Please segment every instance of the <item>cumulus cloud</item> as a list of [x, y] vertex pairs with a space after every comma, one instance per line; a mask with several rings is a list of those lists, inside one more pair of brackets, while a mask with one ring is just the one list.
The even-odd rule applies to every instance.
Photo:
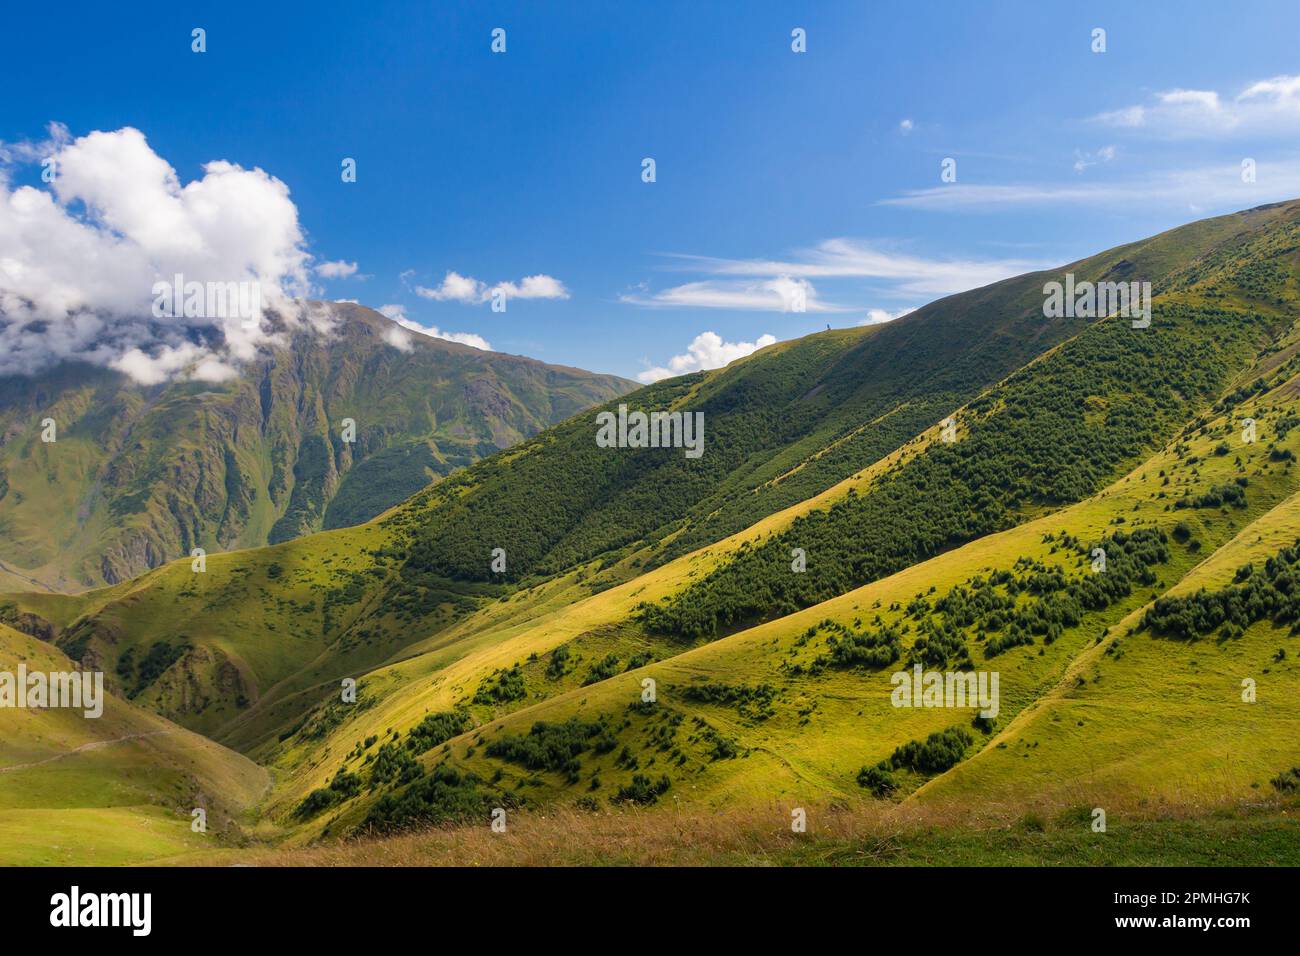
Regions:
[[638, 374], [638, 379], [645, 384], [701, 370], [719, 368], [776, 342], [775, 336], [766, 333], [753, 342], [725, 342], [716, 332], [706, 331], [697, 336], [688, 346], [685, 353], [676, 355], [669, 359], [666, 366], [650, 368]]
[[432, 287], [416, 285], [413, 290], [422, 297], [436, 301], [454, 301], [466, 304], [481, 304], [499, 297], [506, 299], [568, 299], [570, 294], [562, 282], [548, 275], [542, 274], [525, 277], [518, 282], [503, 281], [490, 285], [478, 279], [461, 275], [454, 271], [448, 271], [439, 285]]
[[385, 342], [406, 353], [412, 350], [410, 333], [414, 333], [467, 345], [487, 351], [493, 350], [487, 340], [474, 333], [444, 331], [435, 326], [424, 326], [407, 317], [403, 306], [395, 304], [382, 305], [379, 311], [395, 323], [385, 334]]
[[[305, 312], [295, 301], [309, 293], [308, 257], [295, 206], [284, 183], [265, 172], [220, 160], [205, 164], [202, 177], [183, 184], [174, 169], [152, 150], [140, 130], [99, 131], [74, 139], [55, 126], [48, 142], [4, 149], [0, 159], [0, 374], [31, 373], [63, 360], [81, 360], [122, 370], [143, 383], [154, 383], [180, 373], [221, 381], [275, 334], [264, 313], [272, 310], [286, 323], [300, 322]], [[185, 310], [180, 315], [155, 315], [156, 282], [173, 283], [177, 275], [188, 285], [256, 287], [260, 304], [252, 318], [236, 310]], [[55, 178], [49, 188], [13, 185], [14, 163], [52, 160]]]
[[876, 308], [868, 309], [867, 316], [858, 322], [858, 326], [874, 325], [889, 322], [902, 317], [914, 311], [911, 307], [892, 312], [884, 309]]
[[155, 385], [167, 380], [183, 370], [192, 369], [192, 376], [197, 379], [215, 382], [224, 381], [236, 375], [237, 370], [205, 349], [187, 341], [175, 347], [164, 344], [156, 348], [151, 356], [138, 348], [132, 348], [110, 361], [109, 365], [145, 385]]
[[325, 261], [316, 265], [315, 270], [317, 274], [326, 279], [344, 279], [356, 276], [358, 272], [358, 263], [339, 260], [337, 261]]

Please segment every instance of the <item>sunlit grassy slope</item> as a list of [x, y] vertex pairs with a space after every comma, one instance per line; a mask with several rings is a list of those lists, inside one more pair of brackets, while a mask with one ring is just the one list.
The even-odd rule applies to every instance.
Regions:
[[[123, 864], [219, 845], [238, 835], [242, 813], [262, 795], [269, 780], [267, 772], [246, 758], [120, 699], [108, 697], [102, 717], [90, 720], [81, 710], [0, 708], [0, 864]], [[48, 644], [0, 625], [0, 671], [15, 673], [20, 662], [31, 672], [67, 672], [73, 666], [66, 656]], [[192, 832], [194, 808], [206, 809], [207, 833]]]
[[[638, 408], [706, 408], [710, 449], [698, 466], [676, 452], [597, 454], [587, 413], [427, 489], [369, 524], [209, 558], [201, 574], [181, 560], [119, 585], [71, 597], [25, 593], [0, 597], [0, 620], [46, 636], [84, 665], [103, 668], [119, 695], [273, 767], [276, 785], [260, 808], [264, 836], [298, 846], [320, 838], [441, 823], [481, 826], [492, 808], [577, 814], [853, 806], [856, 814], [931, 813], [957, 851], [1015, 862], [1058, 852], [1077, 862], [1132, 859], [1076, 840], [1096, 806], [1158, 858], [1178, 859], [1208, 817], [1255, 801], [1282, 815], [1240, 823], [1265, 860], [1285, 835], [1286, 802], [1300, 786], [1296, 648], [1288, 620], [1176, 640], [1143, 624], [1155, 600], [1227, 585], [1300, 539], [1300, 365], [1296, 317], [1300, 204], [1288, 203], [1196, 224], [1068, 266], [1080, 277], [1152, 278], [1157, 295], [1153, 326], [1139, 331], [1119, 316], [1053, 324], [1041, 318], [1043, 273], [951, 298], [887, 326], [822, 334], [767, 349], [727, 369], [657, 384], [625, 399]], [[893, 707], [890, 676], [916, 660], [931, 670], [999, 673], [999, 714], [980, 722], [972, 709]], [[1034, 809], [1057, 835], [1027, 844], [984, 841], [976, 815], [996, 805], [1002, 825]], [[1162, 807], [1183, 821], [1162, 850], [1151, 830]], [[509, 572], [493, 576], [490, 549], [506, 548]], [[937, 421], [955, 415], [957, 441], [943, 441]], [[358, 680], [357, 703], [340, 699], [343, 678]], [[1096, 547], [1111, 555], [1106, 571], [1091, 566]], [[745, 849], [719, 844], [718, 854], [743, 861]], [[1240, 699], [1245, 678], [1255, 681], [1255, 703]], [[1255, 420], [1257, 441], [1243, 439], [1244, 419]]]
[[[1228, 644], [1181, 644], [1143, 634], [1125, 635], [1136, 610], [1176, 581], [1179, 589], [1220, 582], [1253, 555], [1255, 560], [1300, 536], [1296, 482], [1288, 469], [1268, 465], [1265, 445], [1241, 450], [1245, 471], [1254, 475], [1249, 506], [1211, 515], [1161, 511], [1159, 471], [1204, 488], [1237, 472], [1233, 457], [1182, 467], [1171, 450], [1093, 499], [965, 547], [813, 608], [525, 708], [450, 744], [450, 761], [489, 781], [532, 802], [574, 801], [591, 794], [591, 779], [600, 780], [599, 796], [608, 797], [635, 774], [619, 756], [627, 746], [644, 772], [669, 774], [673, 799], [731, 804], [779, 797], [801, 804], [829, 794], [860, 795], [856, 774], [902, 744], [956, 724], [969, 725], [971, 712], [892, 708], [888, 673], [852, 670], [791, 678], [785, 663], [809, 659], [821, 647], [803, 638], [808, 629], [829, 618], [846, 625], [935, 589], [939, 592], [1010, 564], [1006, 555], [1059, 563], [1071, 574], [1091, 574], [1087, 562], [1056, 549], [1046, 536], [1100, 540], [1121, 516], [1129, 526], [1172, 530], [1182, 520], [1195, 530], [1187, 545], [1171, 540], [1169, 562], [1158, 569], [1161, 581], [1067, 631], [1053, 642], [1013, 648], [977, 664], [1001, 672], [1001, 708], [995, 736], [974, 731], [978, 755], [920, 790], [914, 800], [960, 788], [971, 799], [1055, 796], [1068, 801], [1130, 798], [1220, 800], [1270, 792], [1269, 780], [1296, 762], [1300, 733], [1295, 642], [1286, 632], [1260, 624]], [[487, 756], [484, 745], [506, 735], [526, 736], [537, 720], [558, 723], [574, 718], [614, 725], [617, 746], [604, 754], [582, 753], [580, 779], [571, 784], [566, 773], [531, 769]], [[774, 688], [769, 716], [745, 715], [736, 704], [702, 704], [686, 697], [690, 687], [704, 684]], [[382, 682], [374, 691], [382, 703], [358, 714], [339, 738], [362, 740], [404, 723], [385, 698]], [[419, 696], [432, 710], [450, 707], [457, 695], [436, 685]], [[658, 685], [658, 709], [638, 713], [643, 678], [650, 676]], [[1256, 678], [1261, 698], [1254, 706], [1240, 703], [1240, 678]], [[683, 715], [668, 748], [660, 750], [667, 713]], [[1187, 442], [1192, 454], [1216, 446], [1221, 437], [1209, 435]], [[730, 742], [735, 756], [717, 757], [716, 735]], [[585, 657], [595, 660], [609, 643], [592, 647]], [[514, 657], [527, 660], [527, 645], [515, 644]], [[1280, 648], [1291, 648], [1284, 662], [1272, 660]], [[1106, 653], [1116, 640], [1124, 654]], [[481, 674], [508, 652], [479, 667]], [[1213, 561], [1200, 561], [1226, 544]], [[363, 770], [361, 756], [347, 764]]]
[[[1285, 332], [1245, 356], [1218, 384], [1232, 399], [1170, 434], [1169, 443], [1092, 498], [1022, 523], [809, 608], [693, 648], [645, 632], [633, 613], [641, 601], [653, 602], [722, 563], [737, 541], [723, 543], [535, 619], [476, 616], [421, 646], [422, 656], [376, 671], [362, 682], [369, 703], [330, 727], [328, 748], [291, 741], [285, 755], [299, 770], [278, 807], [285, 814], [313, 788], [325, 786], [340, 769], [365, 779], [379, 746], [409, 731], [425, 714], [467, 708], [470, 723], [489, 722], [421, 758], [427, 766], [441, 763], [472, 776], [495, 799], [529, 804], [636, 798], [637, 774], [668, 788], [650, 799], [718, 803], [781, 798], [808, 801], [829, 793], [861, 797], [858, 774], [908, 743], [961, 723], [973, 734], [968, 753], [1002, 752], [988, 731], [969, 728], [969, 717], [943, 709], [900, 710], [889, 705], [889, 669], [829, 668], [815, 674], [796, 672], [827, 651], [826, 620], [856, 630], [879, 614], [884, 622], [915, 627], [928, 613], [905, 610], [918, 595], [933, 602], [953, 588], [1030, 560], [1075, 576], [1090, 574], [1086, 554], [1107, 536], [1147, 528], [1167, 541], [1168, 556], [1154, 568], [1155, 579], [1054, 637], [984, 655], [972, 645], [974, 665], [999, 669], [1003, 707], [994, 731], [1077, 676], [1074, 669], [1104, 633], [1117, 633], [1124, 619], [1176, 584], [1230, 540], [1276, 526], [1300, 536], [1300, 524], [1279, 519], [1296, 489], [1290, 473], [1287, 420], [1294, 412], [1294, 332]], [[1240, 799], [1288, 768], [1295, 754], [1294, 713], [1283, 706], [1232, 710], [1229, 701], [1211, 698], [1206, 705], [1233, 727], [1224, 733], [1240, 747], [1230, 779], [1220, 780], [1214, 799]], [[1187, 782], [1151, 760], [1144, 777], [1124, 769], [1118, 752], [1108, 773], [1131, 788], [1110, 793], [1174, 798]], [[528, 746], [492, 747], [501, 738], [527, 741], [538, 720], [554, 729], [576, 719], [578, 739], [532, 734], [541, 752], [550, 744], [575, 750], [576, 763], [528, 756]], [[904, 770], [894, 797], [921, 799], [989, 759], [982, 756], [925, 786], [926, 775]], [[321, 817], [344, 829], [369, 820], [380, 786]], [[1175, 508], [1239, 477], [1246, 482], [1244, 504]], [[1261, 625], [1234, 641], [1229, 650], [1267, 666], [1258, 642], [1284, 640]], [[612, 654], [616, 673], [645, 653], [664, 660], [582, 686], [597, 664]], [[507, 701], [485, 698], [517, 664], [524, 694]], [[1042, 772], [1063, 800], [1076, 781], [1050, 764]], [[1136, 634], [1148, 653], [1182, 655], [1188, 648]], [[1245, 445], [1236, 434], [1244, 417], [1255, 417], [1261, 440]], [[642, 680], [654, 678], [659, 694], [655, 707], [641, 707]], [[1288, 667], [1274, 664], [1260, 685], [1287, 680]], [[568, 672], [556, 674], [555, 649], [570, 647]], [[781, 515], [754, 536], [788, 526], [795, 515]], [[1023, 796], [1026, 783], [1011, 773], [1005, 786]], [[872, 475], [853, 482], [869, 494]], [[1121, 665], [1134, 652], [1111, 652]]]

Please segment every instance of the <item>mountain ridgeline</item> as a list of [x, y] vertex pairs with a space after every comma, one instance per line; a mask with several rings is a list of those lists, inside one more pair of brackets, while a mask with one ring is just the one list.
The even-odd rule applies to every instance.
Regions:
[[[147, 388], [112, 370], [80, 365], [0, 380], [0, 569], [16, 579], [69, 589], [124, 580], [199, 547], [212, 551], [261, 545], [365, 521], [452, 472], [633, 387], [624, 380], [410, 334], [407, 350], [388, 344], [394, 323], [361, 305], [316, 304], [327, 311], [334, 331], [298, 328], [285, 345], [267, 348], [231, 382], [213, 384], [182, 380]], [[57, 424], [57, 443], [42, 443], [40, 421], [49, 418]], [[345, 418], [354, 421], [354, 435], [345, 435]]]
[[[550, 575], [591, 559], [610, 560], [648, 544], [652, 566], [712, 543], [786, 507], [811, 498], [879, 459], [1036, 358], [1087, 329], [1096, 318], [1044, 318], [1044, 284], [1071, 272], [1078, 282], [1150, 280], [1155, 295], [1192, 279], [1216, 257], [1231, 257], [1255, 236], [1289, 220], [1287, 209], [1272, 207], [1193, 224], [1047, 272], [1030, 274], [943, 299], [885, 325], [817, 334], [770, 347], [720, 372], [699, 373], [654, 384], [628, 397], [629, 406], [646, 410], [677, 408], [704, 413], [706, 453], [696, 461], [650, 449], [598, 449], [593, 418], [587, 415], [552, 430], [508, 458], [485, 462], [458, 481], [465, 491], [433, 509], [408, 561], [412, 569], [454, 579], [489, 581], [495, 578], [483, 556], [501, 545], [510, 553], [506, 576], [510, 581]], [[1047, 497], [1077, 494], [1176, 420], [1184, 408], [1207, 397], [1230, 366], [1214, 354], [1221, 336], [1241, 345], [1260, 329], [1200, 329], [1209, 316], [1183, 321], [1166, 316], [1196, 339], [1172, 342], [1173, 336], [1125, 339], [1109, 329], [1096, 329], [1048, 367], [1069, 377], [1059, 385], [1036, 385], [1025, 372], [1012, 390], [1021, 410], [1001, 420], [1014, 423], [1043, 399], [1051, 401], [1054, 434], [1022, 435], [1016, 441], [1068, 440], [1061, 415], [1092, 419], [1094, 434], [1109, 415], [1114, 426], [1146, 414], [1160, 415], [1107, 442], [1105, 458], [1072, 477], [1057, 473]], [[912, 561], [951, 541], [997, 526], [989, 505], [967, 530], [947, 529], [899, 558]], [[1218, 375], [1187, 368], [1187, 382], [1164, 379], [1204, 356]], [[1070, 459], [1086, 456], [1093, 434], [1074, 431]], [[1105, 408], [1082, 409], [1075, 398], [1091, 391]], [[1090, 386], [1085, 363], [1097, 349], [1098, 380]], [[1069, 461], [1039, 466], [1042, 472], [1079, 467]], [[971, 412], [977, 416], [993, 402], [987, 399]], [[983, 442], [1001, 433], [977, 431]], [[1017, 457], [1008, 451], [994, 468]], [[1125, 394], [1132, 385], [1146, 398]]]

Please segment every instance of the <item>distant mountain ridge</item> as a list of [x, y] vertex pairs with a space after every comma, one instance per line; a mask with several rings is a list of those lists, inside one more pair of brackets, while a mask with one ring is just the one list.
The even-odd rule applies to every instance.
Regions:
[[[40, 374], [0, 378], [0, 579], [7, 587], [73, 589], [121, 581], [201, 547], [209, 552], [282, 542], [303, 534], [366, 521], [434, 480], [636, 386], [630, 381], [404, 332], [378, 312], [352, 303], [317, 303], [332, 312], [337, 327], [328, 335], [306, 327], [291, 332], [286, 346], [265, 348], [233, 381], [218, 384], [181, 380], [143, 387], [119, 372], [89, 365], [65, 365]], [[41, 421], [50, 417], [58, 424], [55, 444], [41, 442]], [[345, 418], [355, 422], [355, 441], [344, 441]], [[394, 334], [409, 339], [409, 348], [393, 347]]]

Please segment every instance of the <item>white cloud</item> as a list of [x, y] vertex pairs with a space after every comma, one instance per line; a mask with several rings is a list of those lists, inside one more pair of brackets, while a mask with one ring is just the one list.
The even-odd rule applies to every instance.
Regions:
[[161, 345], [150, 356], [138, 348], [131, 348], [108, 363], [112, 367], [128, 375], [143, 385], [157, 385], [189, 367], [193, 379], [215, 382], [225, 381], [237, 374], [236, 370], [204, 349], [191, 343], [185, 342], [176, 347]]
[[489, 289], [489, 297], [498, 290], [504, 291], [507, 298], [534, 299], [569, 299], [569, 293], [561, 281], [547, 275], [539, 274], [523, 278], [520, 283], [502, 282]]
[[1277, 135], [1293, 137], [1300, 128], [1300, 75], [1282, 75], [1250, 84], [1234, 96], [1226, 96], [1217, 91], [1176, 88], [1155, 93], [1151, 102], [1104, 112], [1092, 117], [1092, 121], [1103, 125], [1170, 138]]
[[403, 306], [396, 304], [389, 304], [380, 307], [379, 311], [397, 324], [385, 332], [385, 341], [402, 351], [409, 352], [412, 348], [409, 334], [402, 330], [467, 345], [487, 351], [493, 350], [487, 340], [477, 334], [460, 332], [446, 332], [434, 326], [423, 326], [407, 317]]
[[276, 311], [287, 323], [304, 317], [295, 299], [309, 293], [307, 254], [295, 206], [284, 183], [266, 173], [219, 160], [205, 164], [202, 177], [182, 185], [174, 169], [151, 149], [141, 131], [129, 128], [72, 138], [55, 126], [47, 143], [0, 150], [0, 161], [9, 164], [53, 157], [57, 174], [51, 189], [11, 185], [11, 169], [0, 166], [0, 374], [34, 372], [63, 360], [81, 360], [120, 369], [145, 383], [184, 373], [219, 379], [236, 363], [250, 359], [274, 334], [261, 322], [246, 323], [242, 316], [153, 318], [153, 283], [182, 274], [186, 282], [257, 283], [264, 308]]
[[[837, 238], [824, 241], [788, 260], [732, 259], [691, 256], [676, 256], [685, 268], [722, 275], [781, 276], [792, 278], [854, 278], [883, 280], [893, 283], [898, 294], [912, 297], [922, 295], [943, 295], [964, 291], [1045, 266], [1045, 264], [1016, 259], [990, 260], [953, 259], [930, 259], [900, 252], [875, 243], [844, 238]], [[847, 311], [848, 307], [820, 304], [818, 311]]]
[[315, 268], [316, 273], [325, 279], [344, 279], [356, 276], [358, 269], [358, 263], [339, 260], [320, 262]]
[[[620, 296], [621, 302], [646, 307], [669, 308], [705, 308], [753, 311], [827, 313], [858, 311], [860, 307], [825, 302], [810, 280], [868, 279], [889, 284], [889, 290], [871, 294], [912, 298], [930, 298], [976, 288], [1015, 275], [1047, 267], [1047, 263], [1013, 260], [926, 259], [863, 241], [839, 238], [826, 240], [787, 259], [733, 259], [675, 254], [670, 256], [679, 271], [710, 272], [712, 277], [650, 292], [643, 283], [635, 291]], [[637, 376], [644, 382], [721, 365], [776, 340], [768, 334], [755, 343], [724, 343], [714, 332], [704, 332], [693, 341], [685, 353], [674, 357], [664, 366], [651, 367]], [[872, 307], [858, 324], [865, 325], [889, 321], [913, 311], [909, 308], [892, 311]]]
[[1203, 91], [1176, 89], [1157, 94], [1157, 99], [1161, 104], [1172, 107], [1190, 107], [1211, 112], [1218, 111], [1221, 106], [1218, 94], [1213, 91]]
[[794, 312], [837, 312], [845, 309], [819, 301], [815, 287], [808, 281], [782, 275], [759, 281], [727, 280], [713, 280], [688, 283], [668, 288], [656, 293], [636, 293], [621, 295], [620, 300], [629, 304], [653, 307], [715, 308], [761, 311]]
[[776, 342], [775, 336], [768, 334], [761, 335], [756, 342], [724, 342], [720, 336], [710, 330], [697, 336], [688, 346], [685, 353], [673, 356], [664, 367], [652, 367], [638, 374], [637, 379], [644, 383], [648, 383], [701, 370], [719, 368]]
[[1295, 161], [1260, 161], [1257, 182], [1243, 184], [1239, 162], [1181, 170], [1164, 170], [1121, 180], [1089, 182], [1075, 181], [1066, 185], [1044, 184], [955, 184], [907, 192], [902, 196], [883, 200], [881, 204], [948, 212], [999, 210], [1012, 206], [1025, 207], [1067, 205], [1112, 206], [1128, 208], [1176, 207], [1201, 209], [1238, 209], [1300, 196], [1300, 164]]
[[52, 122], [47, 125], [47, 139], [38, 141], [25, 140], [11, 143], [0, 142], [0, 164], [7, 165], [38, 162], [54, 154], [57, 150], [71, 141], [70, 133], [62, 123]]
[[1108, 145], [1102, 147], [1094, 152], [1075, 151], [1075, 160], [1073, 167], [1076, 172], [1082, 172], [1092, 166], [1111, 162], [1117, 154], [1116, 146]]
[[466, 303], [475, 303], [483, 301], [484, 284], [475, 279], [464, 277], [453, 271], [448, 271], [441, 284], [434, 288], [416, 285], [415, 290], [420, 296], [438, 301], [458, 301]]
[[[561, 281], [545, 274], [541, 274], [525, 277], [518, 282], [503, 281], [490, 285], [475, 278], [463, 276], [454, 271], [448, 271], [437, 287], [414, 286], [414, 291], [422, 297], [437, 301], [455, 301], [467, 304], [479, 304], [490, 301], [499, 294], [506, 299], [568, 299], [570, 294]], [[409, 276], [409, 270], [402, 277]]]
[[385, 330], [383, 338], [386, 343], [402, 352], [409, 353], [413, 351], [412, 337], [410, 332], [395, 323]]
[[914, 123], [912, 119], [908, 118], [903, 118], [899, 124], [899, 129], [901, 133], [906, 134], [914, 130]]
[[902, 317], [916, 310], [912, 308], [907, 308], [893, 312], [878, 308], [873, 308], [868, 310], [866, 317], [858, 322], [859, 326], [873, 325], [886, 323]]
[[1094, 117], [1095, 121], [1112, 126], [1124, 128], [1138, 128], [1144, 126], [1146, 122], [1146, 109], [1141, 106], [1133, 106], [1117, 110], [1106, 112]]

